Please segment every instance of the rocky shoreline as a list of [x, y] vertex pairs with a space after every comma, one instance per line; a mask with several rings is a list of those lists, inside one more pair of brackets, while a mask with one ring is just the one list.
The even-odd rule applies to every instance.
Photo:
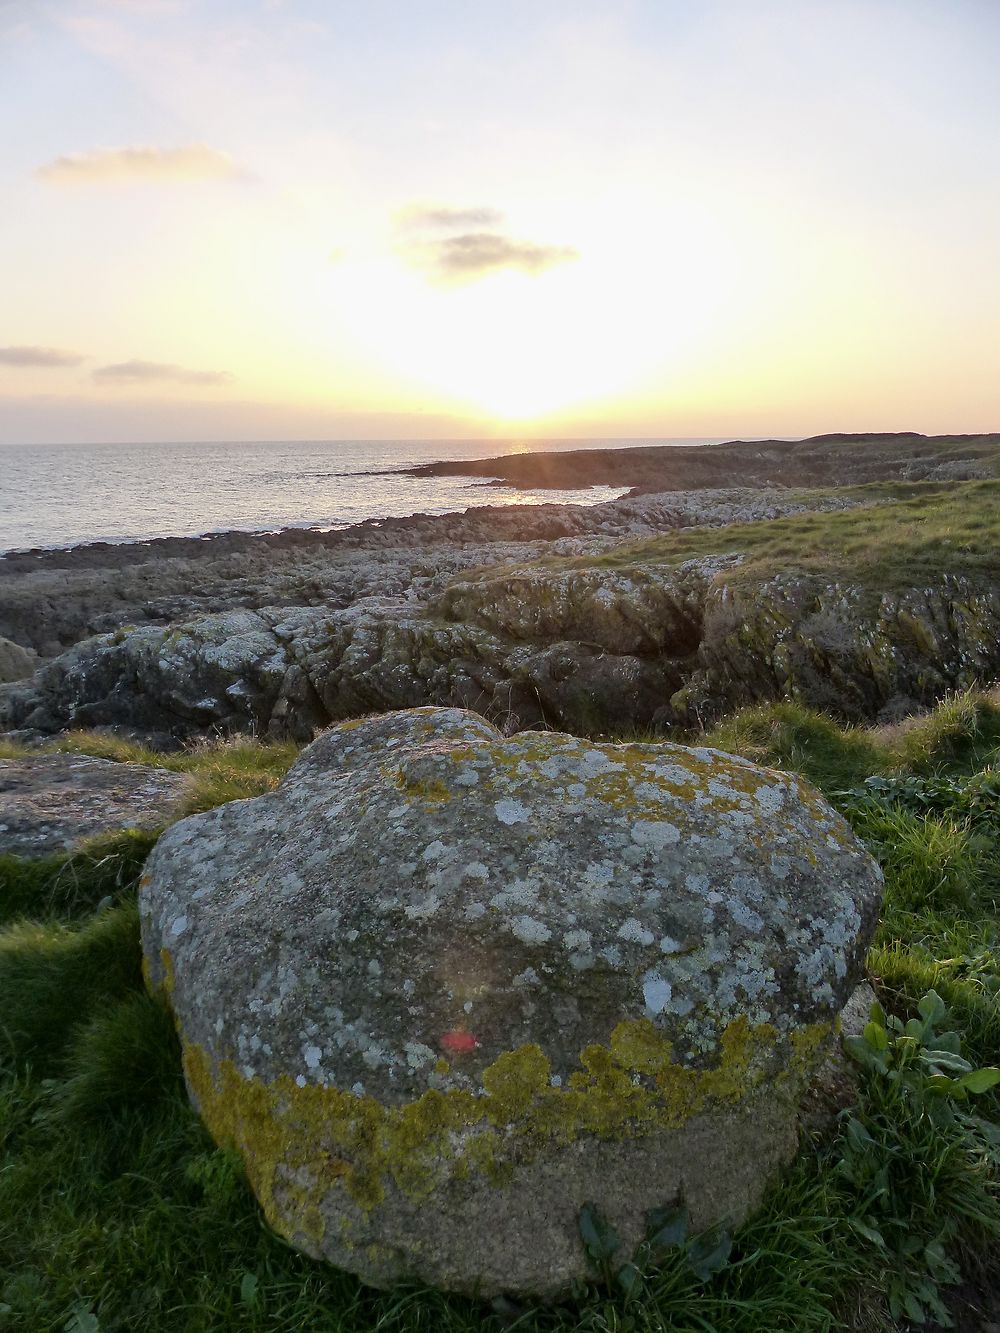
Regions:
[[[697, 725], [748, 702], [794, 697], [853, 721], [900, 715], [930, 703], [948, 689], [992, 680], [1000, 669], [1000, 596], [996, 579], [957, 567], [883, 586], [873, 577], [816, 564], [806, 529], [796, 530], [799, 546], [765, 574], [741, 572], [745, 543], [774, 520], [843, 515], [868, 504], [885, 513], [918, 482], [932, 482], [919, 495], [944, 496], [1000, 469], [1000, 437], [902, 436], [743, 446], [744, 472], [767, 484], [699, 488], [698, 476], [728, 460], [732, 481], [734, 446], [616, 450], [620, 485], [639, 479], [631, 495], [592, 506], [485, 507], [456, 514], [370, 521], [338, 532], [288, 531], [14, 553], [0, 560], [0, 636], [42, 659], [33, 677], [0, 686], [0, 729], [31, 737], [80, 726], [119, 727], [164, 741], [238, 732], [304, 740], [333, 720], [381, 710], [436, 704], [472, 708], [510, 730], [542, 724], [588, 733]], [[686, 486], [641, 493], [651, 466], [677, 468], [681, 453], [690, 457]], [[793, 489], [787, 479], [808, 459], [851, 489]], [[672, 534], [720, 533], [720, 537], [667, 559], [650, 548]], [[511, 469], [564, 469], [573, 454], [511, 456]], [[436, 465], [464, 471], [480, 463]]]
[[237, 606], [324, 605], [340, 610], [370, 595], [405, 595], [419, 600], [435, 593], [454, 573], [468, 568], [526, 561], [548, 555], [590, 554], [681, 527], [752, 522], [807, 510], [844, 507], [857, 501], [778, 490], [731, 487], [712, 491], [690, 490], [610, 501], [593, 506], [559, 505], [469, 508], [465, 513], [372, 520], [331, 533], [291, 528], [275, 534], [229, 533], [196, 538], [165, 538], [138, 544], [96, 543], [67, 549], [11, 553], [0, 560], [0, 635], [48, 658], [87, 637], [147, 623], [164, 624]]

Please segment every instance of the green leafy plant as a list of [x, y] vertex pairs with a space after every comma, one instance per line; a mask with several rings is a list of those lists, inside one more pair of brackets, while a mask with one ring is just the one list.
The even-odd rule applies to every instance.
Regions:
[[580, 1210], [578, 1225], [587, 1255], [596, 1273], [607, 1286], [616, 1285], [627, 1298], [640, 1296], [645, 1286], [644, 1270], [648, 1265], [657, 1266], [668, 1258], [679, 1259], [700, 1283], [707, 1283], [727, 1266], [733, 1246], [732, 1238], [723, 1228], [716, 1227], [700, 1233], [690, 1234], [690, 1219], [686, 1207], [675, 1204], [652, 1210], [647, 1215], [646, 1238], [633, 1258], [615, 1269], [614, 1260], [620, 1248], [620, 1239], [614, 1228], [593, 1204], [587, 1204]]
[[911, 774], [888, 776], [872, 775], [862, 783], [836, 794], [847, 802], [893, 804], [919, 815], [929, 814], [967, 820], [973, 829], [991, 833], [1000, 829], [1000, 769], [990, 767], [970, 776], [922, 776]]
[[1000, 1068], [976, 1068], [961, 1055], [961, 1036], [956, 1030], [940, 1031], [939, 1026], [948, 1014], [945, 1001], [932, 989], [919, 1002], [918, 1015], [904, 1023], [898, 1017], [886, 1014], [881, 1005], [875, 1004], [861, 1036], [847, 1037], [843, 1043], [848, 1054], [861, 1065], [882, 1075], [929, 1114], [938, 1123], [953, 1123], [956, 1118], [956, 1104], [988, 1091], [1000, 1082]]
[[876, 1004], [861, 1035], [845, 1039], [845, 1048], [866, 1074], [860, 1106], [844, 1114], [834, 1167], [855, 1196], [848, 1222], [859, 1238], [877, 1251], [883, 1266], [882, 1278], [891, 1316], [922, 1324], [932, 1317], [944, 1328], [952, 1325], [941, 1289], [959, 1282], [961, 1271], [949, 1249], [965, 1234], [1000, 1238], [1000, 1209], [994, 1176], [1000, 1127], [968, 1111], [969, 1100], [987, 1093], [1000, 1082], [1000, 1068], [976, 1067], [962, 1055], [960, 1034], [947, 1028], [948, 1009], [940, 995], [931, 989], [919, 1002], [918, 1015], [905, 1022]]
[[694, 1235], [690, 1235], [690, 1220], [686, 1207], [674, 1205], [670, 1207], [652, 1210], [647, 1216], [647, 1234], [646, 1247], [651, 1254], [658, 1257], [676, 1247], [682, 1251], [691, 1270], [699, 1280], [706, 1282], [727, 1265], [732, 1249], [732, 1239], [728, 1232], [718, 1227]]

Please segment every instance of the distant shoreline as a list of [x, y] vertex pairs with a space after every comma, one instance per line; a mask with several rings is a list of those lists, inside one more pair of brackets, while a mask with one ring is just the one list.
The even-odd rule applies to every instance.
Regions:
[[[920, 480], [949, 447], [972, 459], [1000, 440], [1000, 434], [926, 436], [912, 431], [815, 435], [802, 440], [743, 440], [698, 444], [658, 444], [511, 453], [486, 458], [437, 460], [412, 466], [342, 474], [354, 480], [383, 476], [468, 478], [484, 488], [495, 486], [521, 490], [586, 491], [609, 486], [630, 496], [697, 489], [840, 486], [906, 476], [906, 459], [912, 459], [913, 476]], [[45, 568], [113, 566], [157, 558], [187, 558], [265, 548], [277, 550], [312, 544], [349, 547], [369, 542], [381, 529], [399, 543], [450, 540], [449, 529], [459, 533], [478, 518], [481, 523], [503, 513], [513, 525], [533, 511], [539, 518], [556, 508], [588, 508], [581, 501], [543, 504], [470, 505], [432, 514], [422, 511], [337, 524], [309, 523], [271, 527], [225, 529], [188, 536], [130, 537], [11, 549], [0, 553], [0, 568], [19, 572]]]
[[[73, 549], [92, 544], [139, 544], [162, 539], [198, 540], [233, 533], [269, 535], [291, 528], [314, 530], [343, 529], [365, 521], [428, 514], [462, 513], [468, 506], [556, 501], [571, 504], [594, 504], [628, 488], [623, 485], [603, 493], [571, 482], [563, 495], [539, 494], [524, 497], [515, 487], [487, 489], [481, 478], [415, 477], [411, 470], [422, 463], [477, 458], [519, 449], [578, 451], [587, 440], [540, 441], [505, 439], [400, 441], [230, 442], [58, 446], [4, 449], [0, 498], [0, 554]], [[649, 440], [593, 440], [594, 447], [627, 451]], [[661, 442], [669, 447], [710, 442], [688, 438]]]

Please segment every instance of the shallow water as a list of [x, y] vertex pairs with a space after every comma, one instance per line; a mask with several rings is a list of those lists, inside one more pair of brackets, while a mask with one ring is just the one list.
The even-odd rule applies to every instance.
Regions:
[[657, 443], [696, 444], [704, 440], [611, 440], [525, 442], [493, 439], [460, 441], [359, 441], [45, 446], [0, 446], [0, 551], [37, 547], [58, 547], [99, 540], [119, 542], [231, 530], [263, 531], [296, 526], [340, 527], [371, 518], [454, 512], [481, 505], [557, 503], [593, 504], [625, 493], [623, 489], [604, 486], [572, 490], [521, 491], [507, 486], [487, 486], [479, 478], [371, 475], [384, 468], [402, 468], [439, 459], [471, 459], [537, 450], [620, 447]]

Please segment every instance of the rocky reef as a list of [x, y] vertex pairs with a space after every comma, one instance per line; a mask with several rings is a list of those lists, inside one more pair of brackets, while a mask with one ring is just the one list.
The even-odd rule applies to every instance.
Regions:
[[522, 568], [458, 580], [426, 604], [403, 598], [362, 598], [347, 608], [274, 607], [206, 615], [166, 628], [147, 626], [86, 640], [41, 668], [31, 681], [0, 688], [0, 728], [50, 733], [72, 727], [113, 726], [183, 737], [221, 730], [306, 740], [331, 721], [374, 711], [434, 704], [472, 708], [511, 731], [540, 723], [594, 734], [710, 721], [744, 704], [786, 697], [856, 721], [905, 713], [940, 698], [946, 690], [989, 681], [1000, 671], [1000, 587], [946, 572], [913, 588], [891, 589], [789, 569], [761, 579], [744, 577], [738, 551], [668, 565], [634, 559], [624, 567]]
[[683, 1197], [696, 1227], [739, 1220], [756, 1205], [778, 1165], [795, 1153], [797, 1105], [858, 976], [881, 898], [881, 872], [844, 822], [806, 783], [715, 751], [670, 745], [598, 745], [561, 734], [524, 732], [510, 739], [470, 712], [424, 709], [335, 726], [306, 749], [276, 792], [176, 823], [155, 847], [141, 885], [140, 904], [148, 982], [168, 997], [181, 1036], [188, 1089], [215, 1137], [238, 1148], [269, 1222], [294, 1244], [383, 1286], [413, 1276], [453, 1290], [561, 1295], [587, 1271], [577, 1223], [582, 1206], [598, 1199], [629, 1254], [642, 1239], [647, 1211]]

